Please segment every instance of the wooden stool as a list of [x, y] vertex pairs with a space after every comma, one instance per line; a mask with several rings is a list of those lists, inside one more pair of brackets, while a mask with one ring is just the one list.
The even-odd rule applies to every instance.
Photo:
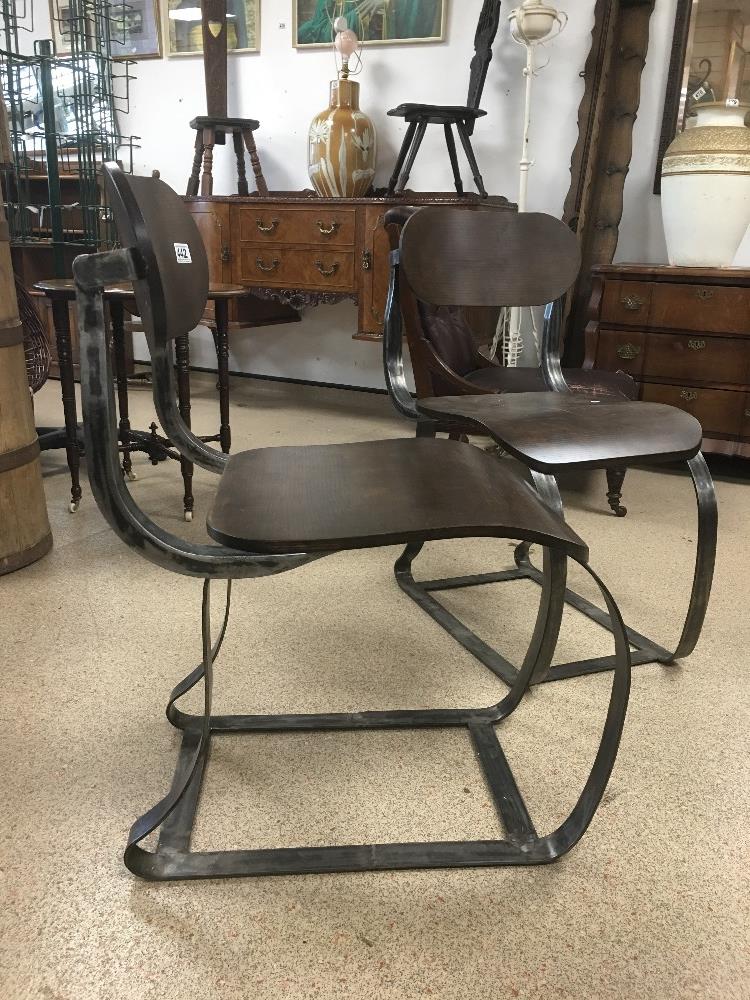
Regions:
[[203, 172], [200, 178], [200, 196], [210, 196], [213, 192], [212, 166], [213, 162], [213, 148], [215, 144], [225, 144], [225, 137], [227, 133], [231, 134], [237, 161], [238, 195], [245, 196], [249, 195], [245, 164], [243, 143], [247, 150], [255, 177], [257, 190], [260, 195], [267, 196], [269, 192], [262, 170], [252, 132], [259, 127], [259, 121], [250, 119], [209, 117], [203, 116], [192, 119], [190, 125], [196, 132], [195, 152], [192, 169], [185, 196], [193, 197], [198, 195], [199, 175], [202, 161]]

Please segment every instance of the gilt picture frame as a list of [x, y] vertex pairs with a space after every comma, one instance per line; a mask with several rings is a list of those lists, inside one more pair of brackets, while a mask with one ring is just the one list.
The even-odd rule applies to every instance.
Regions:
[[[167, 55], [171, 57], [203, 55], [202, 27], [200, 15], [200, 0], [162, 0], [163, 31]], [[260, 48], [260, 0], [227, 0], [227, 22], [228, 28], [227, 45], [229, 54], [259, 52]]]
[[293, 0], [293, 45], [299, 49], [330, 47], [332, 43], [332, 23], [338, 17], [344, 17], [366, 46], [380, 45], [435, 43], [444, 42], [448, 0]]

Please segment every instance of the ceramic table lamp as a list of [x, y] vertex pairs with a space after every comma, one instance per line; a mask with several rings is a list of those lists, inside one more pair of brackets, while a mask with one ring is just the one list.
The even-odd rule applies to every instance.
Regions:
[[361, 70], [360, 44], [356, 34], [348, 28], [346, 18], [338, 18], [334, 24], [335, 33], [334, 48], [337, 60], [337, 79], [330, 83], [330, 106], [317, 115], [310, 124], [308, 166], [310, 179], [317, 193], [322, 197], [361, 197], [367, 194], [372, 185], [375, 172], [376, 140], [374, 127], [370, 119], [359, 107], [359, 84], [350, 78]]

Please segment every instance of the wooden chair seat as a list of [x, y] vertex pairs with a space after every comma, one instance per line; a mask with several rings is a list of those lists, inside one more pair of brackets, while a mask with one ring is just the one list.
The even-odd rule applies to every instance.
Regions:
[[597, 400], [578, 395], [548, 392], [466, 396], [447, 396], [417, 401], [417, 408], [422, 414], [445, 422], [446, 417], [457, 418], [462, 427], [468, 424], [478, 433], [488, 434], [509, 453], [535, 471], [555, 473], [564, 468], [603, 468], [629, 465], [640, 462], [659, 463], [691, 459], [700, 451], [703, 430], [697, 420], [685, 412], [664, 404], [642, 402], [633, 406], [610, 400]]
[[429, 124], [455, 124], [460, 121], [473, 121], [486, 115], [485, 111], [464, 106], [442, 106], [429, 104], [409, 103], [402, 103], [401, 105], [388, 111], [388, 116], [404, 118], [408, 123], [423, 121]]
[[[540, 392], [548, 390], [540, 368], [494, 366], [481, 368], [463, 375], [464, 379], [479, 389], [495, 393]], [[637, 398], [637, 386], [631, 377], [625, 373], [600, 370], [592, 371], [572, 368], [563, 370], [563, 374], [569, 386], [574, 393], [587, 393], [598, 398], [604, 398], [612, 400], [632, 400]]]
[[236, 454], [229, 459], [206, 523], [210, 537], [235, 549], [261, 553], [321, 552], [459, 537], [506, 537], [562, 546], [568, 554], [581, 557], [587, 551], [584, 543], [564, 522], [545, 507], [515, 467], [468, 444], [424, 438], [319, 446], [264, 448]]

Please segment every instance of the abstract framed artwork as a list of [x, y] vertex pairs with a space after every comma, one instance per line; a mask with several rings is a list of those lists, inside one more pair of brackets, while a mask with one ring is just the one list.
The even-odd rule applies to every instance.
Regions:
[[[164, 28], [168, 56], [199, 55], [203, 53], [202, 25], [202, 14], [200, 0], [163, 0]], [[227, 46], [229, 52], [255, 52], [259, 51], [260, 25], [259, 7], [261, 0], [227, 0]]]
[[446, 11], [448, 0], [292, 0], [294, 45], [299, 48], [330, 46], [333, 38], [332, 25], [336, 18], [344, 16], [351, 27], [366, 45], [439, 42], [445, 39]]
[[161, 33], [158, 8], [158, 0], [127, 0], [127, 3], [115, 4], [111, 7], [112, 26], [111, 31], [112, 56], [117, 59], [131, 59], [158, 58], [162, 56]]

